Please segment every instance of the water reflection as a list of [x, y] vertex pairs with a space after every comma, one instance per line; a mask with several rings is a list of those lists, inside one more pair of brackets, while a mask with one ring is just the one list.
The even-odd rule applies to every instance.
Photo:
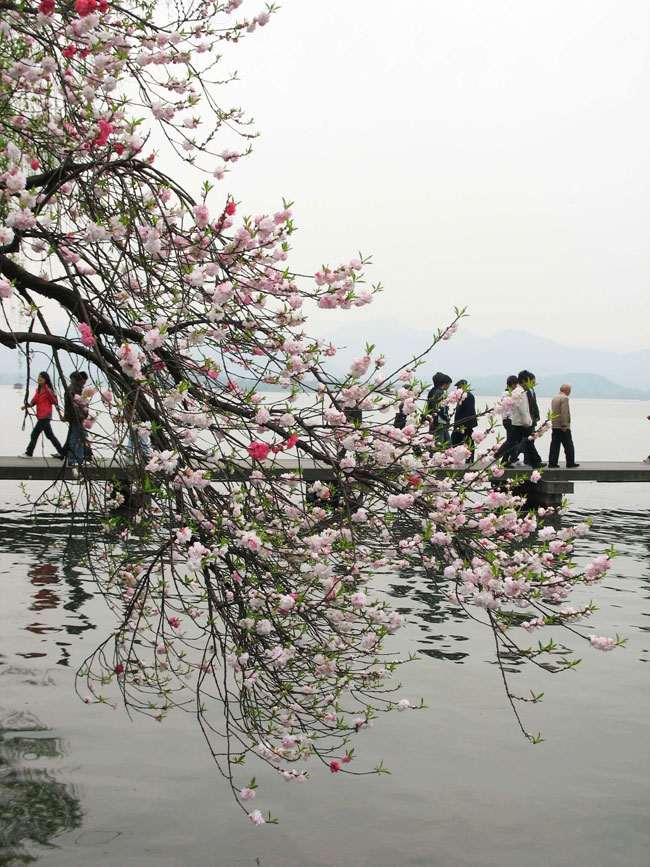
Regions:
[[[392, 582], [387, 591], [397, 611], [407, 619], [419, 624], [421, 635], [418, 644], [418, 653], [436, 659], [457, 663], [461, 663], [469, 654], [455, 645], [467, 641], [469, 637], [461, 634], [443, 633], [438, 629], [432, 630], [433, 626], [448, 622], [461, 623], [467, 619], [465, 612], [448, 602], [446, 595], [448, 589], [447, 582], [438, 582], [426, 579], [421, 572], [409, 568], [400, 570], [399, 575], [400, 583]], [[402, 603], [407, 600], [414, 604], [407, 606]]]
[[629, 555], [639, 562], [644, 563], [650, 552], [650, 509], [625, 510], [621, 509], [608, 509], [584, 510], [572, 508], [566, 514], [566, 524], [591, 521], [591, 530], [583, 540], [585, 547], [600, 548], [604, 545], [621, 545]]
[[[68, 513], [37, 513], [0, 510], [0, 547], [22, 554], [30, 565], [27, 573], [33, 590], [27, 608], [34, 615], [23, 628], [40, 642], [37, 647], [31, 646], [17, 654], [27, 658], [44, 656], [56, 648], [58, 665], [68, 665], [70, 639], [96, 627], [84, 611], [85, 603], [93, 597], [87, 590], [90, 585], [78, 568], [87, 555], [88, 545], [100, 530], [99, 521], [91, 516], [89, 524], [74, 523]], [[650, 598], [650, 509], [579, 509], [573, 508], [565, 515], [564, 523], [591, 522], [591, 532], [579, 542], [578, 559], [589, 559], [613, 544], [623, 557], [614, 563], [613, 571], [597, 594], [602, 599], [608, 594], [641, 593], [642, 599]], [[417, 650], [422, 655], [438, 661], [462, 664], [469, 656], [469, 640], [474, 631], [467, 614], [446, 600], [447, 586], [445, 581], [437, 582], [415, 570], [405, 568], [391, 579], [386, 591], [396, 609], [418, 627]], [[650, 610], [647, 605], [637, 616], [643, 620], [633, 628], [646, 635], [650, 632]], [[650, 659], [649, 648], [639, 648], [642, 661]], [[605, 604], [615, 610], [620, 602], [610, 597]], [[512, 670], [517, 670], [517, 658], [508, 660]], [[626, 623], [623, 631], [630, 632]]]
[[74, 788], [56, 780], [56, 764], [64, 752], [61, 740], [48, 731], [26, 730], [14, 731], [0, 728], [0, 865], [31, 864], [38, 859], [29, 850], [29, 844], [51, 845], [56, 837], [65, 831], [80, 827], [82, 816], [80, 801]]
[[[561, 519], [565, 525], [591, 521], [591, 531], [579, 541], [576, 553], [578, 561], [590, 559], [613, 545], [620, 553], [620, 558], [615, 560], [613, 570], [603, 584], [591, 594], [601, 599], [602, 614], [607, 609], [615, 613], [620, 606], [615, 594], [633, 593], [645, 600], [650, 598], [650, 510], [586, 510], [572, 509]], [[386, 592], [395, 608], [408, 620], [419, 627], [417, 654], [440, 661], [461, 664], [470, 656], [465, 644], [475, 632], [468, 613], [447, 601], [448, 582], [430, 580], [421, 572], [411, 569], [402, 569], [397, 579], [389, 583]], [[650, 633], [650, 606], [645, 606], [639, 616], [648, 619], [648, 623], [626, 624], [619, 630], [628, 634], [632, 630], [646, 634]], [[502, 657], [511, 673], [519, 673], [522, 660], [517, 654], [509, 654], [504, 651]], [[638, 654], [641, 661], [650, 661], [650, 648], [641, 647]], [[601, 619], [597, 615], [594, 622]]]
[[46, 564], [36, 565], [30, 568], [28, 575], [32, 584], [37, 587], [43, 587], [34, 596], [30, 609], [34, 611], [40, 611], [46, 609], [56, 608], [60, 603], [60, 596], [43, 585], [56, 585], [60, 583], [57, 567], [52, 564], [44, 563]]
[[57, 647], [57, 665], [68, 665], [70, 641], [61, 639], [71, 636], [79, 636], [95, 627], [82, 608], [94, 595], [87, 591], [88, 581], [80, 569], [87, 557], [88, 548], [99, 529], [99, 522], [91, 516], [90, 522], [72, 521], [70, 513], [50, 512], [13, 509], [9, 511], [0, 510], [0, 549], [11, 552], [15, 559], [11, 564], [12, 570], [29, 565], [27, 576], [33, 589], [25, 609], [33, 614], [30, 620], [21, 628], [38, 639], [38, 647], [14, 651], [16, 655], [28, 660], [48, 656], [52, 647]]

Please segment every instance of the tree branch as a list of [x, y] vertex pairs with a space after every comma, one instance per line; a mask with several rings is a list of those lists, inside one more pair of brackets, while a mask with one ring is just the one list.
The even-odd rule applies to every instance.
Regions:
[[9, 279], [14, 281], [18, 287], [30, 290], [42, 296], [58, 302], [62, 307], [82, 321], [86, 318], [82, 312], [82, 308], [87, 311], [89, 321], [96, 334], [108, 334], [121, 341], [126, 338], [140, 343], [143, 334], [135, 329], [118, 327], [96, 312], [89, 304], [87, 300], [81, 300], [75, 291], [57, 282], [48, 280], [35, 275], [5, 256], [0, 255], [0, 272]]
[[62, 350], [75, 355], [80, 356], [98, 367], [102, 367], [102, 360], [95, 352], [80, 346], [75, 342], [63, 337], [49, 334], [42, 334], [31, 332], [15, 332], [0, 330], [0, 343], [11, 349], [16, 349], [20, 343], [37, 343], [50, 346], [58, 350]]

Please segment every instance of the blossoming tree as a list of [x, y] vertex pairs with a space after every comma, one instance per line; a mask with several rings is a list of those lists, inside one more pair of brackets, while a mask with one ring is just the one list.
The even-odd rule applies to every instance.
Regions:
[[[552, 634], [530, 647], [527, 632], [564, 626], [583, 639], [573, 622], [592, 608], [564, 604], [574, 587], [602, 576], [610, 563], [606, 554], [580, 572], [571, 560], [574, 540], [585, 528], [541, 528], [541, 515], [527, 512], [495, 459], [494, 419], [473, 438], [481, 445], [475, 463], [465, 471], [469, 448], [440, 446], [420, 421], [416, 404], [424, 387], [416, 372], [438, 340], [451, 336], [460, 313], [420, 355], [390, 374], [372, 346], [340, 378], [327, 369], [336, 347], [309, 336], [306, 325], [310, 307], [346, 309], [367, 305], [376, 290], [365, 285], [361, 258], [298, 277], [287, 262], [294, 218], [287, 202], [276, 213], [240, 217], [236, 200], [218, 189], [228, 169], [248, 148], [252, 133], [241, 111], [222, 107], [221, 51], [268, 22], [274, 7], [239, 19], [241, 0], [182, 0], [170, 5], [148, 0], [0, 0], [0, 296], [5, 314], [0, 343], [26, 353], [45, 348], [63, 382], [71, 361], [91, 374], [88, 386], [77, 397], [97, 455], [130, 472], [132, 497], [81, 472], [77, 483], [62, 482], [58, 497], [82, 515], [100, 511], [105, 527], [88, 560], [116, 616], [116, 630], [79, 669], [86, 701], [105, 702], [119, 689], [127, 706], [160, 719], [176, 707], [195, 713], [217, 764], [249, 818], [258, 825], [271, 817], [250, 806], [257, 789], [245, 764], [260, 760], [288, 781], [302, 782], [324, 771], [357, 773], [354, 740], [380, 711], [411, 708], [391, 677], [398, 664], [389, 645], [402, 620], [372, 588], [376, 578], [408, 564], [449, 585], [450, 597], [493, 630], [499, 659], [503, 653], [559, 670], [576, 664], [569, 650], [559, 658]], [[295, 462], [316, 462], [324, 471], [321, 479], [305, 485]], [[407, 421], [401, 430], [391, 424], [400, 404]], [[593, 645], [606, 650], [617, 641], [592, 636]]]

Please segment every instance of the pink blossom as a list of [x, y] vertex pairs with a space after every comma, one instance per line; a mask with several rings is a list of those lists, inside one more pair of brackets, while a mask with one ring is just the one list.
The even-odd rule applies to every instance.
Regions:
[[327, 423], [331, 425], [339, 425], [343, 424], [347, 421], [346, 417], [344, 413], [338, 410], [333, 407], [331, 407], [324, 412], [324, 418]]
[[79, 325], [80, 338], [83, 345], [87, 347], [91, 347], [95, 345], [96, 341], [91, 329], [89, 325], [82, 321]]
[[601, 555], [585, 568], [585, 578], [589, 581], [595, 580], [607, 572], [610, 567], [611, 563], [609, 559], [606, 555]]
[[80, 17], [84, 17], [94, 12], [97, 8], [97, 4], [96, 0], [75, 0], [75, 8]]
[[443, 403], [450, 405], [454, 405], [458, 403], [465, 398], [465, 390], [461, 388], [455, 388], [450, 390], [445, 399]]
[[126, 343], [120, 347], [118, 354], [119, 362], [123, 372], [132, 378], [138, 380], [143, 378], [141, 366], [143, 358], [138, 352], [134, 344]]
[[[372, 302], [373, 296], [371, 290], [367, 289], [362, 289], [357, 292], [356, 299], [354, 303], [356, 307], [364, 306]], [[378, 366], [382, 366], [380, 363]]]
[[338, 760], [333, 760], [329, 762], [329, 768], [332, 774], [339, 772], [341, 768], [341, 762]]
[[389, 495], [387, 499], [388, 504], [391, 508], [406, 509], [413, 505], [415, 499], [413, 495], [405, 493], [406, 494]]
[[239, 794], [241, 799], [245, 801], [252, 800], [256, 798], [256, 793], [254, 789], [249, 787], [245, 787], [240, 790]]
[[28, 208], [20, 208], [9, 212], [6, 218], [6, 225], [12, 228], [20, 230], [20, 231], [32, 228], [37, 224], [33, 212]]
[[366, 355], [352, 363], [350, 370], [350, 375], [357, 378], [363, 377], [367, 373], [371, 360], [370, 355]]
[[295, 599], [290, 595], [283, 595], [280, 599], [278, 605], [278, 609], [283, 612], [286, 613], [292, 610], [295, 606]]
[[272, 624], [268, 619], [262, 619], [257, 622], [255, 628], [257, 634], [262, 636], [266, 636], [270, 635], [273, 629]]
[[614, 638], [592, 635], [590, 637], [590, 643], [593, 648], [603, 651], [612, 651], [616, 646], [616, 642]]
[[531, 632], [536, 629], [543, 627], [545, 624], [544, 618], [538, 617], [521, 623], [521, 627], [525, 629], [529, 632]]
[[271, 447], [267, 444], [260, 441], [252, 441], [247, 448], [248, 454], [255, 460], [263, 461], [268, 457]]
[[[93, 139], [92, 144], [96, 146], [102, 146], [106, 144], [110, 135], [113, 131], [113, 125], [103, 118], [98, 121], [98, 131], [97, 136]], [[77, 2], [87, 2], [87, 0], [77, 0]]]
[[145, 468], [148, 472], [163, 472], [167, 474], [172, 474], [176, 469], [178, 462], [178, 457], [170, 450], [154, 451], [151, 456]]
[[244, 546], [245, 547], [252, 551], [258, 551], [262, 548], [262, 543], [259, 537], [254, 531], [246, 531], [241, 536], [241, 541]]
[[5, 187], [7, 191], [12, 193], [19, 192], [25, 189], [26, 185], [26, 176], [24, 172], [18, 168], [14, 168], [5, 174], [4, 179]]
[[477, 594], [474, 598], [474, 602], [477, 606], [487, 610], [493, 610], [499, 607], [499, 602], [489, 591], [485, 590]]
[[198, 541], [190, 545], [187, 551], [188, 560], [194, 569], [198, 570], [201, 566], [203, 558], [209, 553], [209, 549], [208, 549]]
[[205, 204], [200, 205], [193, 206], [193, 211], [197, 226], [201, 228], [205, 227], [209, 224], [210, 220], [209, 210]]
[[164, 339], [161, 335], [159, 328], [155, 327], [146, 332], [143, 338], [143, 342], [146, 347], [151, 350], [158, 348], [163, 344]]
[[266, 821], [259, 810], [253, 810], [248, 816], [249, 820], [255, 825], [263, 825]]
[[184, 527], [176, 530], [176, 539], [179, 544], [189, 543], [192, 537], [192, 531], [190, 527]]
[[4, 299], [8, 299], [12, 296], [13, 292], [13, 287], [11, 283], [7, 280], [3, 278], [0, 278], [0, 298]]

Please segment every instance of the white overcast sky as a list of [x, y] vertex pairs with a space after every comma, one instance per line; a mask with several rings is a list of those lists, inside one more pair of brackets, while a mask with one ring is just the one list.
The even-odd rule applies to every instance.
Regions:
[[[468, 330], [485, 336], [506, 328], [527, 330], [571, 344], [630, 351], [650, 345], [650, 119], [650, 3], [646, 0], [474, 0], [391, 2], [384, 0], [285, 0], [269, 25], [226, 53], [228, 66], [239, 70], [241, 81], [222, 94], [223, 102], [240, 104], [252, 114], [261, 133], [252, 156], [238, 164], [223, 183], [251, 213], [274, 208], [282, 195], [294, 199], [298, 225], [292, 262], [305, 269], [346, 259], [360, 250], [373, 256], [370, 279], [383, 282], [386, 291], [379, 301], [354, 313], [360, 335], [372, 321], [390, 322], [408, 338], [409, 327], [436, 327], [446, 322], [452, 305], [469, 305]], [[317, 315], [335, 326], [342, 314], [323, 311]], [[257, 7], [248, 0], [242, 8], [253, 14]]]

